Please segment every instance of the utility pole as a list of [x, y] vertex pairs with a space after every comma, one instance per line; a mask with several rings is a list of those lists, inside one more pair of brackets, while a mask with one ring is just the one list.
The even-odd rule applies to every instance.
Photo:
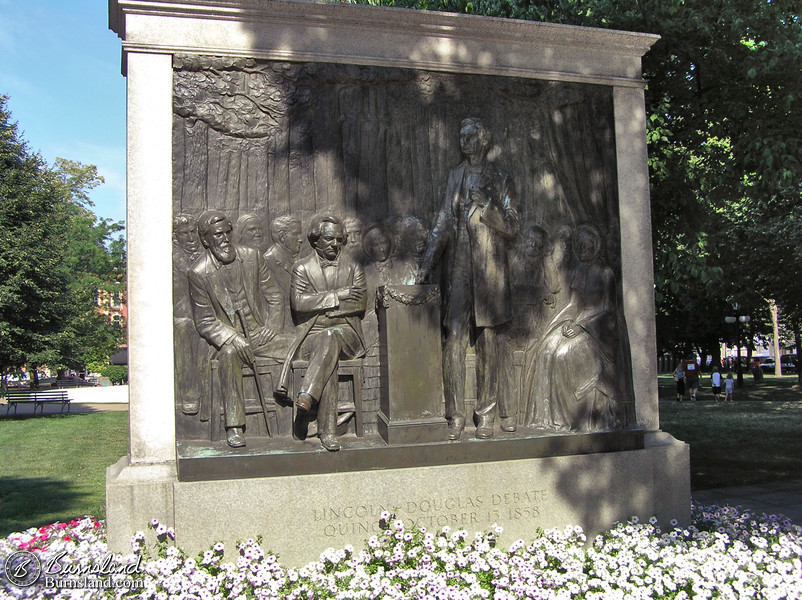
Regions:
[[775, 360], [775, 366], [774, 373], [777, 377], [782, 375], [781, 364], [781, 358], [779, 340], [779, 333], [778, 316], [779, 310], [775, 300], [773, 299], [768, 299], [767, 301], [769, 305], [771, 315], [773, 330], [773, 348]]
[[740, 307], [736, 301], [732, 306], [736, 316], [729, 316], [725, 317], [725, 322], [729, 324], [736, 324], [736, 333], [737, 353], [736, 362], [737, 384], [738, 388], [743, 386], [743, 368], [741, 362], [741, 323], [748, 323], [750, 320], [750, 316], [738, 314]]

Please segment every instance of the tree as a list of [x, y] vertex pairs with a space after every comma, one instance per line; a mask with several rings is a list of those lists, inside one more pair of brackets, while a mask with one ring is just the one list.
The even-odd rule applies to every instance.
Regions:
[[60, 159], [52, 169], [41, 158], [28, 150], [6, 108], [6, 96], [0, 96], [0, 373], [5, 373], [9, 368], [26, 366], [74, 367], [84, 365], [88, 357], [111, 353], [122, 338], [123, 332], [102, 321], [96, 310], [97, 290], [119, 291], [123, 289], [125, 252], [122, 237], [112, 238], [123, 226], [97, 217], [89, 210], [87, 191], [102, 181], [94, 167]]
[[94, 166], [58, 158], [52, 171], [58, 183], [60, 194], [69, 199], [68, 243], [65, 257], [69, 270], [72, 275], [69, 286], [76, 306], [81, 307], [69, 321], [56, 342], [59, 355], [59, 366], [82, 370], [90, 361], [104, 361], [118, 347], [124, 337], [124, 330], [113, 324], [97, 310], [100, 295], [123, 294], [125, 287], [125, 265], [126, 257], [124, 239], [118, 235], [124, 224], [97, 217], [88, 207], [92, 205], [86, 192], [104, 182]]
[[73, 310], [69, 289], [69, 274], [65, 253], [67, 239], [66, 202], [56, 191], [55, 184], [41, 158], [30, 153], [18, 134], [17, 125], [10, 121], [10, 114], [6, 109], [6, 97], [0, 97], [0, 369], [4, 373], [8, 367], [18, 367], [27, 363], [44, 364], [56, 358], [54, 343]]

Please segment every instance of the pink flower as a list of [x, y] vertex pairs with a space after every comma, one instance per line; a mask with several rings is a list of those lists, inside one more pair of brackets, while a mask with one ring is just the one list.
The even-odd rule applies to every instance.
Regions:
[[65, 535], [63, 538], [63, 540], [68, 541], [72, 540], [70, 539], [72, 538], [68, 535]]

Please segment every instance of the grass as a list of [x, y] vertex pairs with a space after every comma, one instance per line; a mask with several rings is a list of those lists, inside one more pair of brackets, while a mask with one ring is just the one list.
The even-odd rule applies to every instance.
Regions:
[[667, 375], [659, 377], [660, 413], [661, 429], [690, 445], [691, 487], [698, 490], [788, 480], [802, 479], [802, 395], [796, 387], [797, 376], [764, 376], [763, 382], [755, 383], [750, 375], [744, 376], [744, 387], [735, 389], [734, 402], [714, 402], [708, 377], [702, 379], [697, 402], [677, 402], [673, 377]]
[[128, 411], [78, 414], [64, 414], [0, 419], [0, 537], [9, 533], [87, 515], [105, 519], [105, 469], [128, 452]]

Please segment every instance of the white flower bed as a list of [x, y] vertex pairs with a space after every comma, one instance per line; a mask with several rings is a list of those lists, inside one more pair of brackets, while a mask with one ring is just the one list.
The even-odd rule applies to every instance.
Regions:
[[[139, 533], [132, 540], [133, 555], [114, 557], [117, 570], [133, 571], [103, 575], [128, 587], [97, 589], [47, 588], [42, 581], [25, 588], [11, 584], [2, 570], [7, 557], [23, 549], [38, 555], [41, 565], [54, 564], [64, 573], [85, 574], [108, 557], [104, 523], [87, 518], [13, 534], [0, 542], [0, 598], [149, 598], [160, 600], [235, 598], [318, 599], [420, 599], [447, 600], [537, 598], [570, 599], [713, 598], [802, 599], [802, 529], [783, 517], [756, 515], [734, 507], [695, 506], [692, 527], [662, 531], [654, 524], [631, 519], [589, 542], [579, 527], [537, 532], [533, 542], [517, 541], [506, 551], [496, 547], [497, 530], [473, 535], [465, 531], [408, 529], [391, 515], [382, 515], [383, 535], [371, 538], [362, 551], [348, 547], [323, 551], [319, 560], [299, 569], [283, 567], [275, 555], [264, 551], [254, 539], [238, 544], [237, 562], [223, 562], [223, 545], [219, 543], [193, 558], [171, 544], [175, 533], [154, 520], [150, 525], [160, 540], [154, 549], [145, 548], [145, 534]], [[106, 563], [104, 573], [116, 570]]]

